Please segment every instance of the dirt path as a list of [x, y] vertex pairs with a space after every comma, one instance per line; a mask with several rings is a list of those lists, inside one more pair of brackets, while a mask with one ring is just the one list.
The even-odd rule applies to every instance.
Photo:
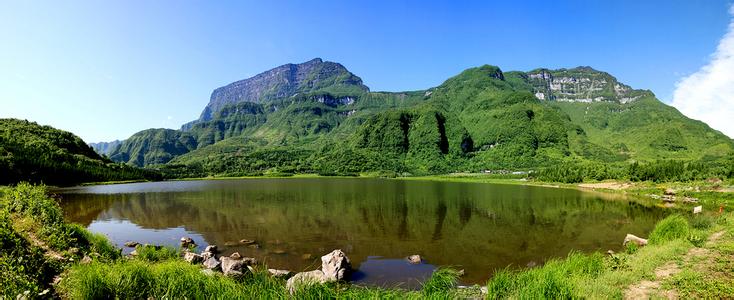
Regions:
[[[671, 261], [657, 268], [654, 270], [655, 280], [644, 280], [636, 284], [629, 286], [624, 293], [624, 299], [649, 299], [653, 297], [657, 298], [672, 299], [678, 299], [678, 292], [674, 290], [667, 290], [662, 288], [663, 281], [681, 272], [681, 267], [675, 261]], [[693, 261], [697, 262], [697, 268], [704, 270], [708, 268], [708, 260], [712, 260], [711, 256], [712, 251], [706, 248], [693, 247], [682, 257], [683, 265], [687, 265]], [[711, 234], [707, 241], [705, 247], [712, 247], [726, 232], [722, 230]]]
[[633, 186], [631, 183], [609, 182], [602, 182], [598, 183], [584, 183], [577, 185], [582, 188], [597, 189], [623, 190], [629, 188]]

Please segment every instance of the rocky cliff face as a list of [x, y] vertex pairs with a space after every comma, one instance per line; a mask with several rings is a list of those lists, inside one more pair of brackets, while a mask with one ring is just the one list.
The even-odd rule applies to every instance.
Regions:
[[88, 145], [94, 149], [94, 151], [101, 155], [109, 155], [114, 149], [120, 145], [123, 141], [117, 140], [113, 140], [115, 141], [109, 142], [88, 143]]
[[571, 69], [561, 69], [557, 70], [539, 69], [534, 70], [527, 73], [527, 80], [533, 86], [536, 99], [565, 102], [609, 102], [628, 103], [637, 100], [643, 96], [646, 92], [641, 90], [634, 90], [630, 87], [617, 81], [617, 79], [605, 72], [598, 71], [588, 67], [579, 67]]
[[211, 96], [210, 101], [202, 113], [199, 121], [208, 121], [226, 105], [243, 102], [263, 103], [270, 100], [286, 98], [302, 93], [310, 93], [322, 91], [337, 94], [353, 95], [369, 91], [360, 78], [350, 72], [341, 64], [325, 61], [318, 58], [299, 64], [288, 64], [280, 66], [247, 79], [235, 82], [214, 90]]

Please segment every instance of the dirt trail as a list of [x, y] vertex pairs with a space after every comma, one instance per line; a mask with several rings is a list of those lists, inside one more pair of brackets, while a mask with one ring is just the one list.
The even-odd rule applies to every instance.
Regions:
[[[678, 293], [674, 290], [665, 290], [660, 287], [664, 280], [680, 272], [681, 268], [676, 262], [671, 261], [657, 268], [654, 270], [655, 280], [644, 280], [636, 284], [631, 285], [624, 293], [624, 299], [649, 299], [653, 296], [668, 299], [678, 299]], [[694, 259], [700, 259], [711, 254], [710, 249], [694, 247], [687, 252], [683, 257], [683, 264], [687, 264]], [[711, 246], [725, 234], [724, 230], [711, 234], [707, 241], [707, 246]]]

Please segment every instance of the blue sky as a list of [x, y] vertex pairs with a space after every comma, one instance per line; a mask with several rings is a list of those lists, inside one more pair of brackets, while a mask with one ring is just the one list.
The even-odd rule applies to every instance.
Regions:
[[374, 90], [400, 91], [432, 87], [466, 68], [483, 64], [495, 64], [506, 70], [528, 70], [540, 67], [556, 68], [586, 65], [608, 72], [635, 88], [650, 89], [666, 102], [671, 102], [678, 82], [708, 64], [731, 20], [729, 0], [693, 1], [669, 1], [662, 1], [360, 1], [261, 1], [257, 2], [157, 1], [6, 1], [0, 13], [0, 116], [27, 119], [74, 132], [89, 142], [123, 139], [140, 130], [153, 127], [177, 128], [183, 123], [197, 118], [215, 88], [288, 62], [301, 62], [317, 57], [342, 63]]

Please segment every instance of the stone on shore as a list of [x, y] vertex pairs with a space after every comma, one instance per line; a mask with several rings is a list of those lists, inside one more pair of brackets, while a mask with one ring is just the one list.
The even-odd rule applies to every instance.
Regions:
[[221, 269], [225, 276], [239, 276], [245, 273], [250, 271], [246, 266], [242, 260], [237, 259], [233, 259], [229, 257], [221, 257]]
[[184, 255], [184, 260], [192, 264], [197, 264], [203, 262], [204, 260], [203, 256], [193, 252], [185, 252]]
[[205, 248], [204, 252], [209, 252], [214, 254], [218, 253], [218, 249], [216, 245], [210, 245]]
[[139, 243], [134, 241], [128, 241], [124, 243], [124, 246], [126, 247], [135, 248], [138, 244], [139, 246]]
[[216, 270], [221, 270], [221, 263], [217, 259], [213, 257], [209, 257], [209, 258], [205, 260], [203, 264], [207, 269]]
[[287, 281], [286, 286], [287, 290], [292, 294], [296, 292], [300, 288], [308, 285], [324, 283], [328, 281], [325, 274], [320, 270], [312, 270], [314, 271], [302, 272], [296, 274]]
[[342, 250], [335, 250], [321, 257], [322, 263], [322, 271], [325, 276], [326, 280], [331, 281], [337, 281], [344, 280], [348, 277], [352, 270], [350, 260]]
[[289, 277], [292, 273], [291, 271], [287, 270], [269, 269], [268, 268], [268, 272], [274, 277], [285, 278]]
[[180, 240], [180, 246], [184, 248], [188, 248], [191, 246], [196, 246], [196, 245], [192, 238], [188, 237], [182, 237]]
[[625, 245], [625, 246], [629, 243], [633, 243], [637, 245], [638, 246], [643, 246], [647, 245], [648, 241], [647, 239], [644, 239], [631, 234], [627, 234], [624, 240], [623, 245]]

